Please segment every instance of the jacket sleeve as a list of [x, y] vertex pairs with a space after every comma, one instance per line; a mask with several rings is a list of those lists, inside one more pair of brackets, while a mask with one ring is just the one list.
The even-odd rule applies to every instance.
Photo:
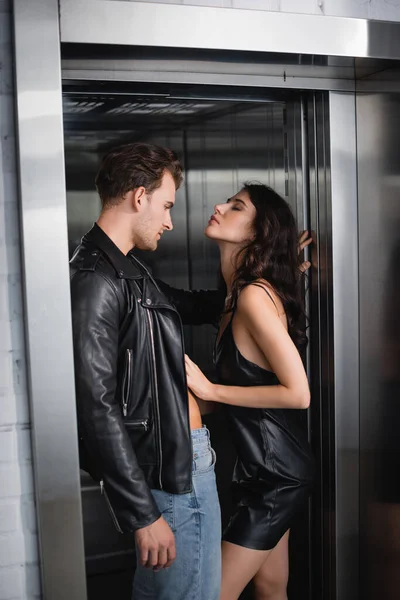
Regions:
[[217, 326], [224, 308], [225, 296], [223, 290], [202, 290], [190, 291], [174, 288], [160, 280], [156, 280], [157, 284], [168, 299], [176, 308], [180, 315], [184, 325], [195, 325], [210, 324]]
[[118, 346], [120, 315], [123, 310], [113, 284], [99, 273], [86, 271], [78, 271], [72, 276], [71, 286], [72, 317], [78, 425], [85, 451], [95, 465], [96, 472], [103, 481], [105, 493], [116, 519], [116, 525], [124, 532], [132, 532], [151, 524], [159, 518], [160, 514], [139, 464], [124, 424], [121, 409], [116, 399]]

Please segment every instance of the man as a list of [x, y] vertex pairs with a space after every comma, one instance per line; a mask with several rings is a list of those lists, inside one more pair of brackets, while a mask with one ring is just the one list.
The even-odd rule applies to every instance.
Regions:
[[134, 599], [155, 598], [159, 600], [218, 600], [220, 579], [220, 516], [215, 481], [213, 452], [196, 403], [187, 390], [181, 322], [196, 323], [213, 322], [222, 309], [221, 296], [216, 292], [182, 292], [156, 282], [143, 264], [133, 256], [132, 248], [154, 251], [162, 235], [172, 229], [171, 210], [175, 202], [175, 192], [182, 180], [181, 166], [171, 150], [140, 143], [117, 148], [104, 158], [96, 179], [96, 185], [102, 204], [101, 214], [96, 224], [84, 237], [71, 260], [71, 292], [78, 419], [82, 467], [99, 481], [116, 527], [122, 532], [134, 532], [139, 564], [135, 575]]

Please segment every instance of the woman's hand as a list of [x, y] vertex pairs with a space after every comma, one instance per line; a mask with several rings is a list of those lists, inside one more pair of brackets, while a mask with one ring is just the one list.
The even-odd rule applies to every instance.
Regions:
[[[308, 246], [313, 242], [312, 238], [307, 230], [304, 231], [299, 234], [298, 252], [299, 254]], [[300, 271], [303, 273], [307, 271], [310, 268], [311, 264], [309, 261], [304, 261], [300, 266]]]
[[194, 395], [203, 400], [208, 401], [215, 400], [215, 393], [214, 391], [215, 385], [207, 379], [197, 365], [185, 354], [185, 361], [187, 380], [188, 386], [194, 394]]

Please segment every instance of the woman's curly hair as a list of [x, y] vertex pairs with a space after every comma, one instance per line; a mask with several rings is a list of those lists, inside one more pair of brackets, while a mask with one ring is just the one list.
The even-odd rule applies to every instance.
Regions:
[[240, 292], [245, 286], [256, 280], [263, 279], [269, 284], [282, 301], [287, 318], [289, 335], [299, 350], [306, 345], [305, 323], [301, 289], [301, 275], [298, 251], [298, 233], [296, 223], [292, 212], [287, 202], [268, 186], [262, 184], [249, 182], [244, 184], [243, 189], [248, 195], [256, 210], [256, 214], [253, 225], [254, 237], [238, 254], [237, 268], [232, 286], [231, 294], [227, 301], [226, 310], [230, 311], [234, 309]]

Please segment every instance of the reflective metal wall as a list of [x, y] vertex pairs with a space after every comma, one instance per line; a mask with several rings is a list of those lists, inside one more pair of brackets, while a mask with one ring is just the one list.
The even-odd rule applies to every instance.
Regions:
[[333, 293], [327, 304], [328, 312], [333, 314], [333, 363], [330, 368], [334, 386], [334, 401], [329, 403], [333, 420], [329, 427], [334, 431], [334, 445], [335, 467], [327, 472], [335, 476], [335, 486], [334, 501], [335, 521], [332, 539], [335, 543], [335, 568], [331, 589], [335, 591], [337, 600], [353, 600], [358, 597], [359, 561], [359, 398], [359, 278], [357, 224], [358, 220], [357, 205], [357, 173], [355, 95], [331, 92], [329, 96], [331, 183], [331, 214], [329, 218], [332, 240], [332, 260], [327, 263], [331, 264]]
[[398, 148], [400, 135], [400, 94], [371, 93], [357, 95], [357, 122], [359, 189], [360, 302], [360, 549], [363, 568], [360, 597], [364, 600], [386, 599], [393, 600], [399, 598], [400, 582], [400, 446], [399, 437], [400, 415], [400, 157]]
[[332, 231], [331, 208], [332, 204], [330, 180], [331, 162], [329, 127], [329, 101], [326, 95], [317, 93], [308, 104], [307, 117], [307, 131], [308, 179], [310, 214], [310, 224], [314, 242], [311, 248], [310, 291], [310, 300], [308, 310], [310, 328], [308, 334], [310, 344], [309, 361], [310, 384], [312, 402], [309, 416], [312, 444], [317, 457], [317, 480], [311, 506], [312, 517], [313, 589], [313, 599], [336, 600], [335, 529], [335, 447], [333, 357], [334, 341], [333, 337], [332, 276]]

